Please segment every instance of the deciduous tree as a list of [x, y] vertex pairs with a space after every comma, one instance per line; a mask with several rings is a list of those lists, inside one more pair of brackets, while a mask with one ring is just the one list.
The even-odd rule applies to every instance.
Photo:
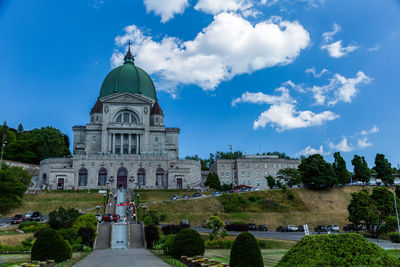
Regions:
[[306, 158], [303, 158], [301, 163], [299, 166], [299, 170], [301, 174], [301, 178], [304, 185], [312, 189], [321, 189], [330, 188], [337, 184], [336, 176], [335, 175], [331, 164], [327, 163], [321, 155], [317, 154], [313, 154]]
[[383, 154], [382, 154], [377, 153], [375, 159], [375, 166], [374, 168], [377, 173], [377, 178], [382, 180], [382, 182], [388, 185], [392, 185], [394, 182], [394, 176], [392, 172], [391, 164], [388, 161]]
[[346, 163], [342, 156], [341, 157], [340, 152], [335, 152], [334, 155], [334, 161], [332, 165], [338, 184], [344, 185], [349, 183], [350, 181], [350, 174], [348, 170], [347, 171]]
[[291, 168], [285, 168], [287, 169], [283, 169], [279, 170], [277, 174], [278, 174], [277, 178], [284, 181], [291, 189], [293, 185], [296, 185], [301, 183], [301, 177], [300, 173], [297, 169]]

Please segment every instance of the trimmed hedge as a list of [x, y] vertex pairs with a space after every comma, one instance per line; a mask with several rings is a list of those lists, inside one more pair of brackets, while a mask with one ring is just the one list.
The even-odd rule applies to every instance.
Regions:
[[247, 232], [243, 232], [236, 238], [231, 250], [230, 257], [230, 263], [229, 263], [231, 267], [242, 267], [247, 266], [258, 267], [262, 267], [264, 266], [263, 262], [263, 258], [262, 258], [260, 249], [257, 241], [251, 233]]
[[170, 225], [164, 225], [161, 229], [161, 230], [165, 236], [166, 235], [176, 234], [181, 230], [187, 228], [189, 228], [189, 225], [184, 225], [186, 224], [180, 225], [182, 224], [177, 225], [173, 224], [168, 224]]
[[400, 261], [375, 244], [368, 241], [361, 234], [353, 233], [347, 233], [343, 234], [318, 235], [312, 236], [305, 236], [293, 247], [287, 253], [276, 266], [363, 266], [400, 266]]
[[169, 254], [176, 258], [180, 258], [182, 256], [198, 256], [204, 254], [205, 248], [204, 240], [198, 232], [192, 229], [188, 228], [182, 230], [178, 232], [173, 240], [173, 244], [169, 250]]
[[146, 225], [144, 229], [145, 233], [145, 237], [147, 246], [148, 249], [152, 249], [155, 242], [157, 242], [160, 238], [159, 228], [157, 226], [153, 225]]
[[62, 236], [52, 229], [48, 229], [40, 234], [35, 242], [32, 247], [31, 258], [32, 261], [35, 260], [43, 261], [49, 259], [55, 260], [57, 262], [61, 262], [71, 258], [72, 254], [72, 248], [68, 242], [64, 240]]

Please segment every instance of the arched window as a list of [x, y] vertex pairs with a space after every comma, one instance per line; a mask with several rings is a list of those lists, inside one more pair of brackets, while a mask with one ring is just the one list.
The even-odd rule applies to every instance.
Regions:
[[98, 176], [98, 186], [105, 186], [106, 184], [107, 174], [107, 170], [105, 168], [101, 168], [99, 171]]
[[164, 186], [165, 185], [164, 176], [164, 170], [162, 168], [158, 168], [156, 171], [156, 186], [162, 186], [160, 185]]
[[78, 185], [79, 186], [87, 186], [88, 174], [88, 170], [84, 168], [83, 168], [79, 170]]
[[47, 174], [45, 172], [42, 176], [42, 180], [44, 184], [45, 183], [47, 178]]
[[138, 179], [139, 186], [146, 185], [146, 174], [145, 169], [141, 168], [138, 171], [137, 175]]
[[120, 123], [137, 123], [139, 120], [136, 114], [135, 114], [131, 111], [125, 111], [127, 110], [119, 112], [116, 116], [116, 118], [115, 122]]
[[127, 176], [127, 169], [123, 167], [119, 168], [117, 175], [118, 176], [123, 177]]
[[117, 176], [117, 188], [127, 188], [127, 182], [128, 170], [124, 167], [122, 167], [118, 169]]

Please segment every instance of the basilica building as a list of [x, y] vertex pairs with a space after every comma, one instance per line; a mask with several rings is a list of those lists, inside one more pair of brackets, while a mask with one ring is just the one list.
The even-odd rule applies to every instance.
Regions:
[[164, 113], [157, 99], [156, 92], [152, 79], [145, 71], [135, 65], [133, 56], [129, 47], [124, 59], [124, 64], [114, 69], [107, 75], [102, 84], [99, 96], [90, 113], [90, 123], [83, 126], [74, 126], [73, 158], [52, 158], [41, 161], [39, 178], [40, 184], [49, 189], [121, 188], [163, 189], [194, 188], [202, 186], [200, 163], [196, 161], [179, 159], [179, 128], [169, 128], [164, 125]]

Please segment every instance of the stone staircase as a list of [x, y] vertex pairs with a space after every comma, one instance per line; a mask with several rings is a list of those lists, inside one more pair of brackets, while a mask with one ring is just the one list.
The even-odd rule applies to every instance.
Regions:
[[144, 248], [143, 232], [143, 228], [142, 224], [131, 224], [129, 225], [130, 229], [129, 232], [130, 236], [129, 241], [129, 248]]
[[111, 236], [111, 226], [112, 224], [108, 222], [105, 222], [98, 225], [98, 236], [97, 236], [95, 249], [98, 250], [104, 249], [108, 249], [110, 248]]

